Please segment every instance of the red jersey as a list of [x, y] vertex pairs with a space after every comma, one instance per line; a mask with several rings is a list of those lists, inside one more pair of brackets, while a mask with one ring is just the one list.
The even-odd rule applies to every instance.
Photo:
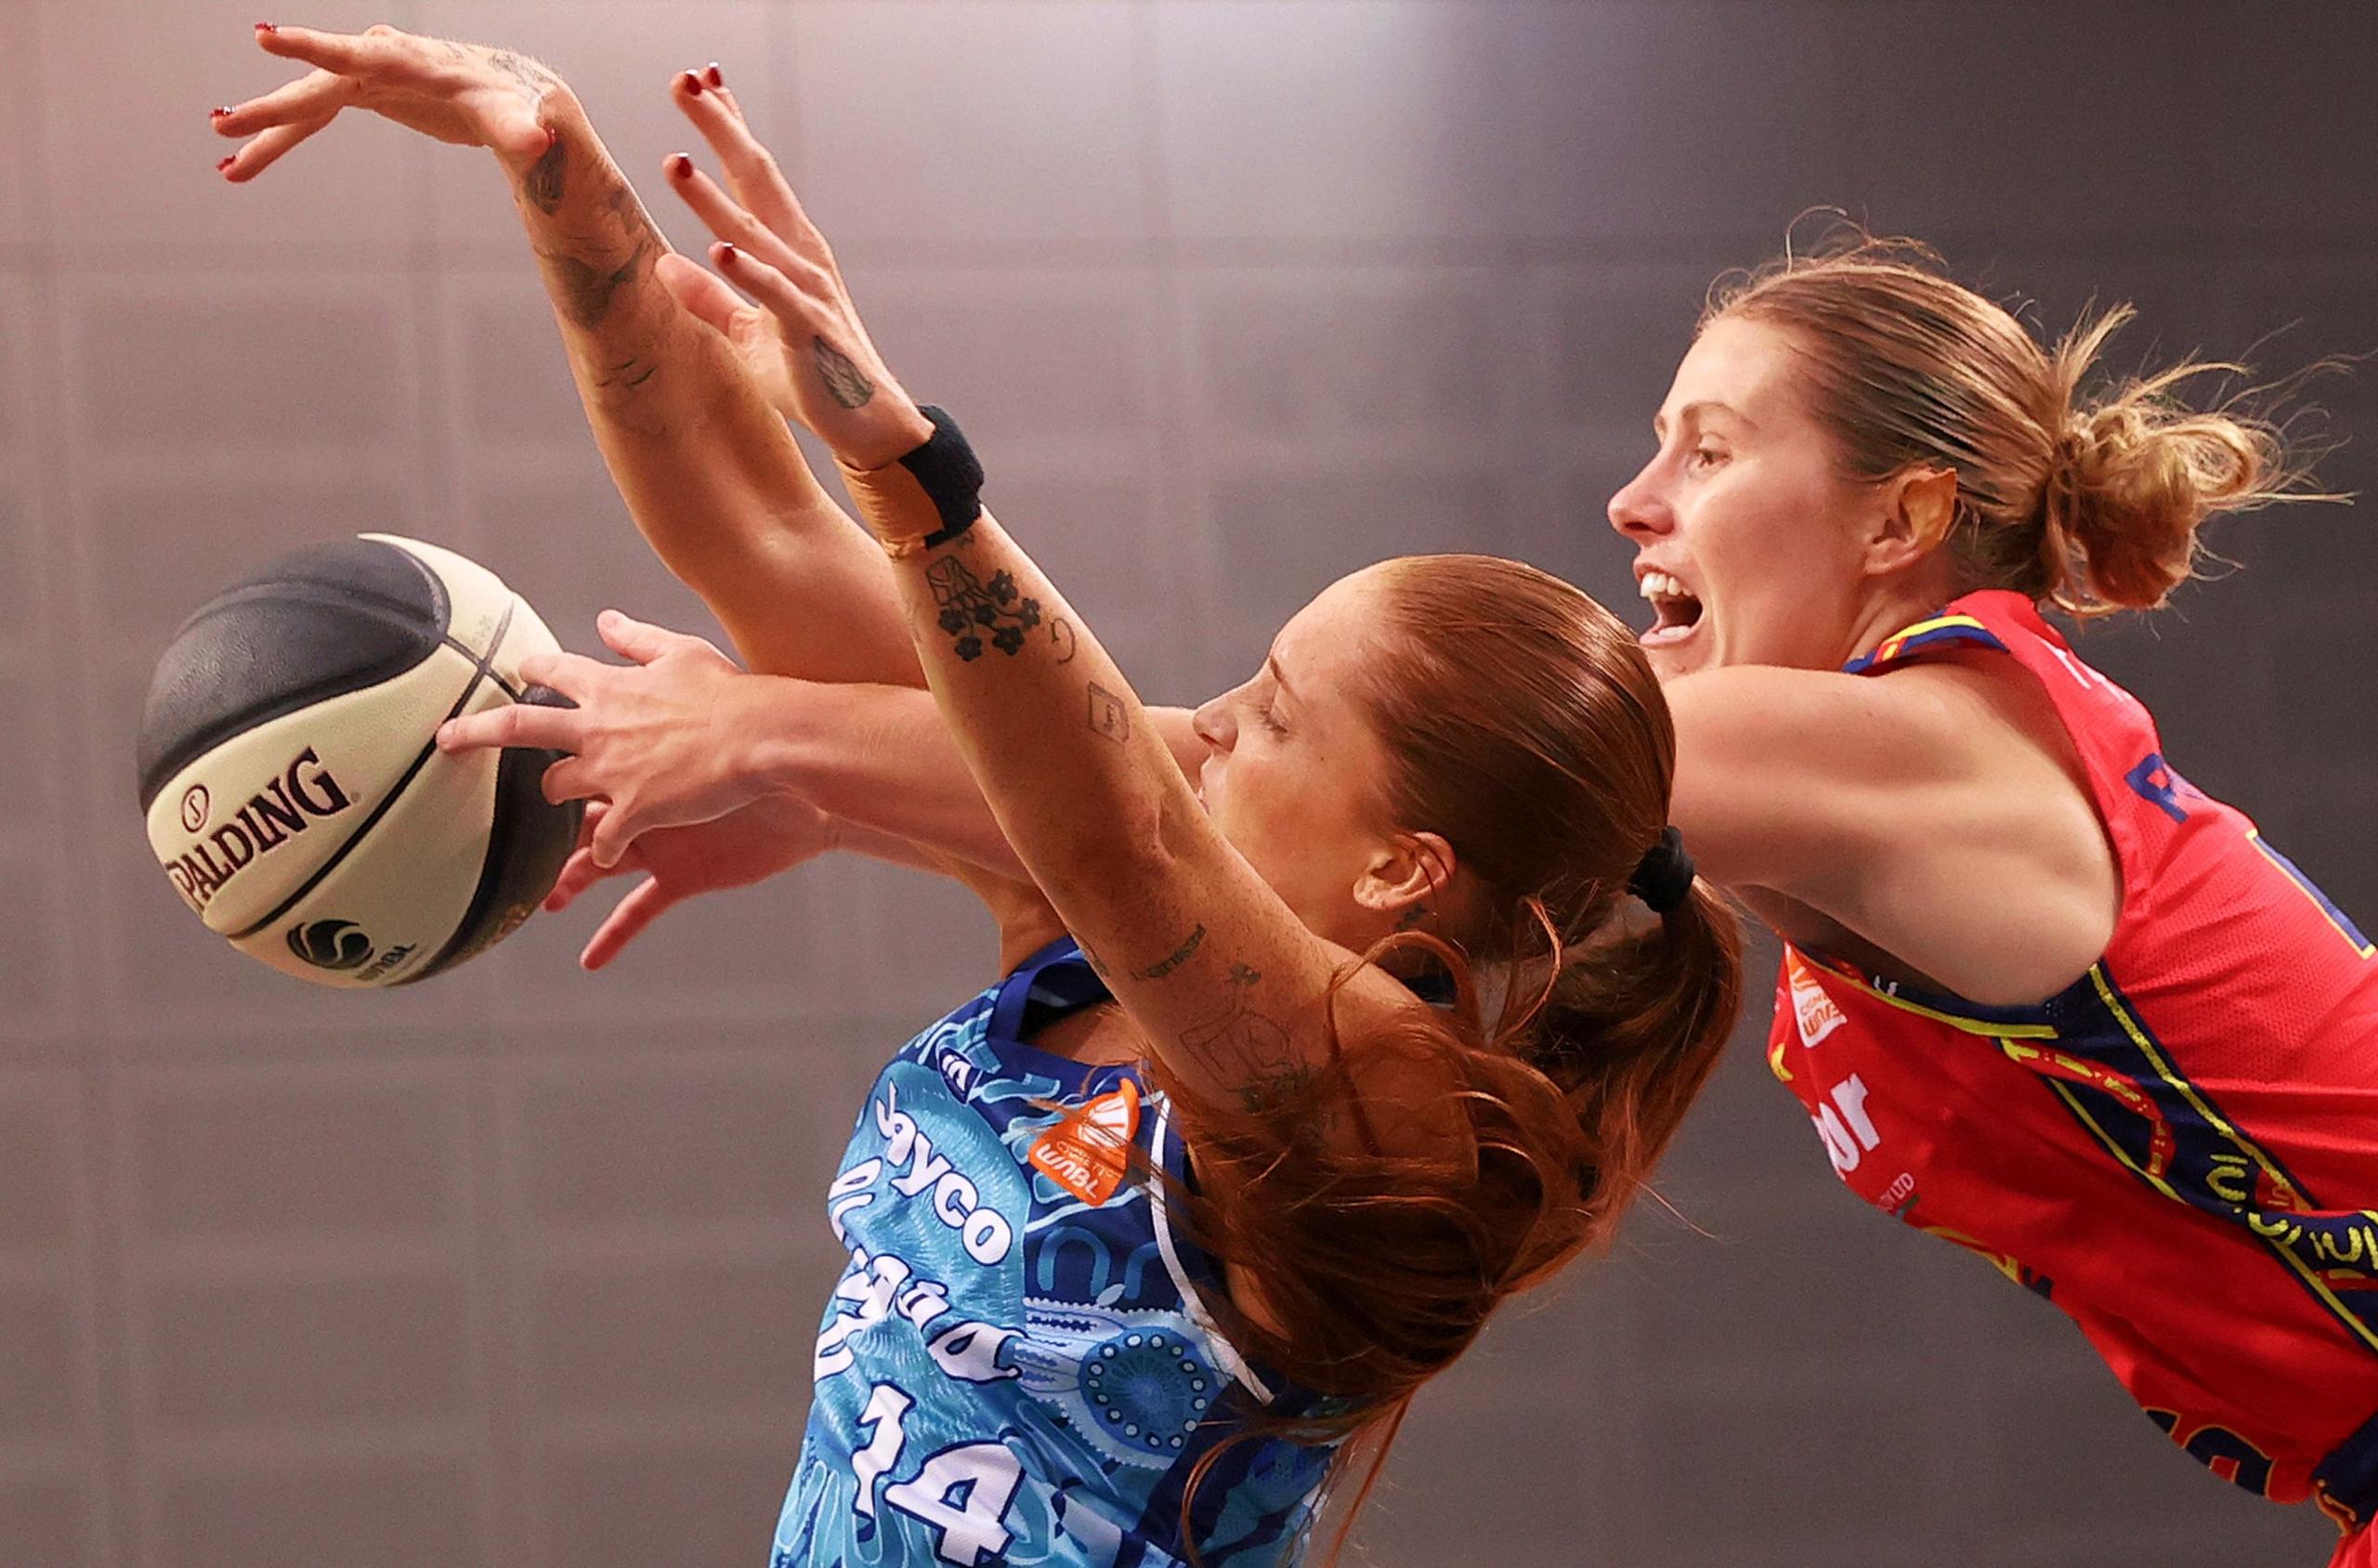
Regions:
[[1888, 639], [1849, 670], [1875, 675], [1947, 647], [2002, 651], [2043, 684], [2074, 745], [2119, 864], [2123, 901], [2105, 954], [2073, 987], [2034, 1007], [1986, 1007], [1885, 980], [1825, 956], [1785, 946], [1770, 1065], [1810, 1109], [1836, 1171], [1865, 1199], [1920, 1229], [1967, 1247], [2070, 1313], [2156, 1425], [2221, 1476], [2280, 1502], [2312, 1497], [2348, 1531], [2378, 1514], [2378, 965], [2371, 942], [2238, 812], [2189, 787], [2163, 760], [2152, 719], [2137, 700], [2080, 660], [2019, 594], [1976, 593]]

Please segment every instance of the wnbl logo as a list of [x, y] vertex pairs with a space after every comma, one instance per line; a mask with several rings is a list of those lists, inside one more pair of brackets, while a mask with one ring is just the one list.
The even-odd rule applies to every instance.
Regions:
[[310, 746], [212, 832], [193, 843], [186, 853], [163, 864], [175, 886], [192, 908], [203, 912], [209, 902], [241, 870], [320, 819], [342, 814], [354, 804]]
[[311, 967], [335, 973], [361, 970], [357, 979], [369, 983], [391, 973], [416, 951], [412, 944], [399, 944], [374, 959], [372, 939], [354, 921], [337, 919], [321, 919], [293, 927], [286, 934], [286, 944], [294, 955]]
[[372, 960], [372, 941], [355, 922], [342, 920], [320, 920], [291, 929], [287, 935], [287, 944], [294, 955], [313, 967], [334, 972], [359, 968]]

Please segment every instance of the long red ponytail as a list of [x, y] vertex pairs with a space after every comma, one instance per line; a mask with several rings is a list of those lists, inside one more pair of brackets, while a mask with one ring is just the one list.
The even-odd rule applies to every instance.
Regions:
[[[1666, 822], [1675, 746], [1665, 703], [1633, 634], [1584, 594], [1532, 568], [1489, 556], [1412, 557], [1385, 566], [1386, 637], [1359, 696], [1392, 761], [1378, 807], [1398, 829], [1439, 832], [1454, 849], [1474, 929], [1395, 935], [1366, 957], [1401, 972], [1435, 968], [1452, 981], [1452, 1005], [1393, 1029], [1332, 1039], [1332, 1065], [1291, 1096], [1230, 1104], [1167, 1084], [1201, 1174], [1187, 1211], [1205, 1246], [1252, 1281], [1261, 1316], [1225, 1301], [1213, 1304], [1229, 1338], [1326, 1402], [1304, 1418], [1251, 1417], [1243, 1432], [1364, 1447], [1373, 1456], [1364, 1495], [1416, 1391], [1470, 1346], [1496, 1306], [1611, 1235], [1713, 1067], [1740, 1005], [1739, 935], [1731, 914], [1703, 883], [1663, 916], [1629, 899], [1628, 879]], [[1383, 1083], [1444, 1085], [1460, 1110], [1460, 1135], [1416, 1155], [1322, 1130], [1396, 1113], [1377, 1092]]]

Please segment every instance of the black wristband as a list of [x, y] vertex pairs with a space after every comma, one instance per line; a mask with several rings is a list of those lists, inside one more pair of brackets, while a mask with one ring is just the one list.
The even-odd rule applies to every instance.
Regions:
[[935, 548], [963, 534], [981, 516], [980, 491], [985, 478], [983, 468], [960, 427], [946, 410], [924, 404], [918, 410], [934, 426], [931, 438], [898, 460], [933, 502], [943, 526], [921, 542], [922, 548]]

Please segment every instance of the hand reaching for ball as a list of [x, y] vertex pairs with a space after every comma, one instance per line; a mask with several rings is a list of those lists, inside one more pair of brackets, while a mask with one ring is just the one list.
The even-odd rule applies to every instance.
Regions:
[[598, 881], [636, 870], [649, 874], [611, 910], [581, 955], [583, 967], [598, 970], [660, 912], [694, 895], [752, 884], [836, 847], [831, 820], [804, 799], [775, 788], [754, 764], [751, 747], [765, 725], [748, 706], [753, 681], [709, 642], [607, 611], [596, 622], [605, 645], [634, 662], [624, 667], [566, 653], [532, 657], [521, 663], [520, 677], [562, 694], [575, 708], [510, 703], [447, 722], [437, 741], [448, 752], [511, 746], [568, 752], [543, 774], [543, 791], [549, 801], [589, 801], [580, 839], [543, 907], [558, 912]]
[[598, 865], [590, 846], [609, 808], [600, 800], [590, 803], [581, 840], [542, 907], [549, 912], [560, 912], [599, 881], [637, 872], [647, 873], [607, 914], [581, 952], [580, 962], [588, 971], [601, 970], [660, 914], [696, 895], [752, 885], [837, 848], [831, 819], [798, 796], [778, 793], [763, 796], [713, 821], [649, 830], [635, 838], [612, 866]]
[[569, 708], [514, 703], [450, 720], [438, 732], [438, 745], [450, 753], [487, 748], [538, 748], [568, 753], [543, 775], [543, 792], [550, 802], [600, 799], [606, 806], [584, 846], [598, 869], [617, 866], [638, 837], [653, 830], [712, 821], [749, 804], [771, 789], [750, 758], [751, 744], [764, 728], [743, 712], [744, 672], [707, 641], [605, 611], [596, 623], [605, 644], [634, 663], [623, 667], [565, 652], [533, 657], [521, 662], [521, 678], [556, 692], [577, 705]]

